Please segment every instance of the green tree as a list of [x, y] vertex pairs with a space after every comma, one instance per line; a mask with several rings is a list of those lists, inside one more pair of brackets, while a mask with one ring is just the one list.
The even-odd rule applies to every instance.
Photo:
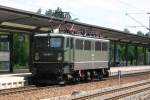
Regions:
[[150, 32], [148, 32], [144, 35], [147, 37], [150, 37]]
[[134, 46], [130, 45], [129, 45], [128, 50], [128, 63], [131, 65], [133, 65], [134, 55]]
[[71, 16], [69, 12], [63, 12], [61, 8], [59, 7], [57, 7], [57, 9], [53, 11], [53, 10], [50, 9], [46, 10], [45, 15], [50, 17], [54, 16], [52, 17], [60, 18], [64, 19], [71, 20]]
[[38, 14], [42, 14], [42, 10], [43, 9], [39, 8], [36, 13]]
[[125, 27], [124, 32], [129, 33], [131, 32], [126, 28]]
[[49, 10], [46, 10], [45, 15], [47, 16], [51, 16], [49, 17], [53, 16], [53, 11], [51, 9], [47, 9]]
[[64, 18], [64, 13], [61, 8], [58, 7], [56, 10], [55, 9], [52, 15], [53, 16], [59, 18]]
[[27, 35], [23, 34], [19, 34], [15, 33], [13, 39], [14, 37], [14, 59], [15, 67], [18, 68], [23, 68], [21, 67], [25, 68], [27, 68], [22, 66], [26, 66], [28, 64], [29, 50], [29, 39]]
[[142, 36], [144, 36], [144, 32], [143, 34], [142, 31], [139, 31], [138, 30], [137, 35]]
[[119, 60], [120, 64], [123, 64], [125, 59], [125, 48], [124, 44], [120, 44], [117, 46], [119, 55]]

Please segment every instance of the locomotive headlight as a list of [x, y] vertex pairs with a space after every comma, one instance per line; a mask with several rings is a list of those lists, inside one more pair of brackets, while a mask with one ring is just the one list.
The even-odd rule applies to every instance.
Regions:
[[39, 53], [37, 51], [35, 54], [35, 59], [34, 57], [35, 60], [39, 60]]
[[61, 53], [58, 53], [58, 58], [57, 59], [58, 61], [62, 60], [62, 56]]

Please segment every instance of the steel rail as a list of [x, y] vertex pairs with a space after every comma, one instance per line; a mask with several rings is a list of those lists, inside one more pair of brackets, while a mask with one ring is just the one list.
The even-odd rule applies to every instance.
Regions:
[[139, 90], [137, 90], [130, 92], [118, 95], [117, 96], [106, 99], [104, 100], [115, 100], [127, 97], [133, 95], [140, 93], [145, 91], [150, 90], [150, 87], [147, 87]]
[[0, 96], [12, 95], [15, 94], [27, 92], [36, 91], [49, 89], [57, 87], [57, 85], [54, 85], [52, 86], [39, 87], [33, 86], [29, 86], [17, 88], [8, 89], [4, 90], [6, 89], [0, 91]]
[[[112, 94], [112, 93], [124, 91], [128, 89], [132, 89], [136, 88], [140, 86], [149, 85], [150, 83], [150, 82], [146, 82], [144, 83], [133, 85], [126, 87], [118, 88], [113, 90], [109, 90], [107, 91], [94, 94], [88, 95], [81, 97], [71, 99], [74, 100], [81, 100], [94, 99], [92, 98], [103, 96], [108, 94]], [[119, 95], [111, 98], [105, 99], [106, 100], [116, 100], [122, 97], [128, 96], [131, 95], [142, 92], [143, 91], [150, 89], [150, 87], [148, 88], [144, 88], [140, 90], [135, 91], [128, 93]]]

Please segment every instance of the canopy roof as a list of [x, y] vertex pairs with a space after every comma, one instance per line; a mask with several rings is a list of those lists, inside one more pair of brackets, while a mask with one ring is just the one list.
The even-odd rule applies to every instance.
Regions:
[[74, 30], [83, 31], [87, 33], [93, 33], [93, 32], [102, 37], [108, 38], [108, 39], [117, 41], [130, 43], [144, 45], [149, 47], [150, 42], [150, 38], [129, 33], [108, 28], [101, 27], [99, 26], [82, 23], [75, 21], [70, 21], [52, 17], [48, 17], [43, 15], [41, 15], [31, 12], [17, 9], [3, 6], [0, 5], [0, 31], [17, 32], [23, 32], [31, 34], [37, 32], [46, 33], [44, 32], [49, 32], [50, 29], [53, 29], [58, 27], [59, 25], [61, 30], [71, 29], [72, 25]]

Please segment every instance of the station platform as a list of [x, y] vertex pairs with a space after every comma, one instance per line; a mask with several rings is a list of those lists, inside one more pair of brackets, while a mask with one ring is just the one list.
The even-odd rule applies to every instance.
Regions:
[[112, 67], [110, 69], [110, 76], [114, 76], [119, 74], [120, 71], [121, 73], [121, 75], [127, 74], [138, 73], [142, 72], [146, 72], [150, 71], [150, 65], [145, 65], [141, 66], [126, 66]]
[[0, 74], [0, 90], [3, 89], [13, 88], [22, 87], [26, 85], [27, 83], [27, 79], [26, 81], [27, 77], [28, 77], [32, 74], [30, 73], [18, 73], [14, 72], [16, 73], [4, 73]]
[[[7, 73], [3, 74], [5, 73], [0, 73], [0, 89], [4, 89], [13, 88], [22, 87], [26, 85], [27, 77], [28, 77], [32, 74], [28, 72], [17, 71], [13, 73], [9, 73], [5, 74]], [[116, 67], [111, 67], [110, 70], [110, 76], [113, 76], [118, 75], [118, 71], [121, 71], [121, 74], [126, 74], [137, 73], [141, 72], [150, 71], [150, 65], [148, 66], [132, 66]]]
[[150, 65], [146, 65], [142, 66], [123, 66], [115, 67], [111, 67], [110, 70], [112, 72], [118, 72], [119, 70], [122, 71], [130, 71], [141, 70], [146, 69], [144, 70], [149, 69], [150, 69]]

